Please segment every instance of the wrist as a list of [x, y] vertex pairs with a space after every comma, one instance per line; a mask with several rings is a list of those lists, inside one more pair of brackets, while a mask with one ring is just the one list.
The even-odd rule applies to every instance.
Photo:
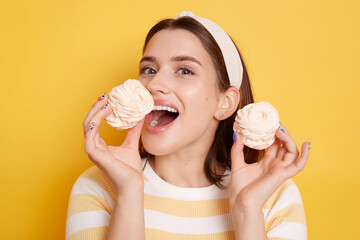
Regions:
[[258, 202], [254, 199], [250, 201], [236, 201], [238, 202], [232, 201], [230, 203], [230, 208], [232, 212], [239, 212], [243, 214], [250, 214], [256, 212], [262, 212], [262, 210], [264, 205], [262, 202]]

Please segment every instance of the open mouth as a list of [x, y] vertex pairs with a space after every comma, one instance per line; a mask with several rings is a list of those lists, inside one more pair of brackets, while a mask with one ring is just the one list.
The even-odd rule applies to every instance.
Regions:
[[152, 111], [146, 116], [146, 120], [147, 124], [154, 128], [161, 127], [168, 125], [174, 121], [179, 115], [178, 111], [174, 108], [165, 106], [157, 105], [155, 105]]

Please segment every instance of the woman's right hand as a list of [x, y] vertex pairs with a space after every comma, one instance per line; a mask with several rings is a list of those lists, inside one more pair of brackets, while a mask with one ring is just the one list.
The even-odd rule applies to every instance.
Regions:
[[121, 146], [108, 146], [100, 136], [99, 130], [99, 126], [102, 120], [112, 112], [111, 106], [107, 102], [108, 98], [105, 94], [99, 98], [98, 102], [93, 105], [84, 121], [85, 151], [89, 157], [112, 182], [116, 189], [118, 194], [134, 193], [137, 190], [142, 192], [143, 190], [144, 184], [141, 171], [142, 171], [142, 164], [140, 155], [138, 149], [138, 145], [141, 131], [144, 121], [144, 119], [138, 122], [133, 128], [129, 129], [125, 139]]

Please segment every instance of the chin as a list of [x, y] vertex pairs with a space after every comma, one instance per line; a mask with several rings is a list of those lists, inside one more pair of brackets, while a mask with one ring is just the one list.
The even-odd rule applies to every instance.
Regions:
[[150, 146], [145, 144], [143, 144], [143, 146], [147, 153], [151, 154], [155, 156], [157, 156], [168, 155], [170, 152], [168, 148], [161, 145], [153, 146], [155, 145], [150, 144]]
[[142, 144], [145, 150], [150, 154], [157, 156], [167, 155], [171, 153], [176, 151], [174, 144], [170, 141], [168, 139], [154, 136], [147, 136], [145, 133], [142, 137]]

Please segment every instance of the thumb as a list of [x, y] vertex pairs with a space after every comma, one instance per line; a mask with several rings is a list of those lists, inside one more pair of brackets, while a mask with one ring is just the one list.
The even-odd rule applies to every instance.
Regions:
[[123, 147], [132, 148], [130, 149], [138, 150], [139, 141], [141, 132], [145, 119], [144, 118], [138, 122], [135, 126], [129, 129], [126, 136], [124, 141], [122, 145]]
[[239, 169], [245, 167], [247, 164], [245, 162], [243, 150], [244, 146], [243, 141], [241, 134], [237, 134], [235, 131], [233, 134], [233, 141], [234, 139], [233, 145], [231, 149], [231, 171], [233, 172], [239, 170]]

